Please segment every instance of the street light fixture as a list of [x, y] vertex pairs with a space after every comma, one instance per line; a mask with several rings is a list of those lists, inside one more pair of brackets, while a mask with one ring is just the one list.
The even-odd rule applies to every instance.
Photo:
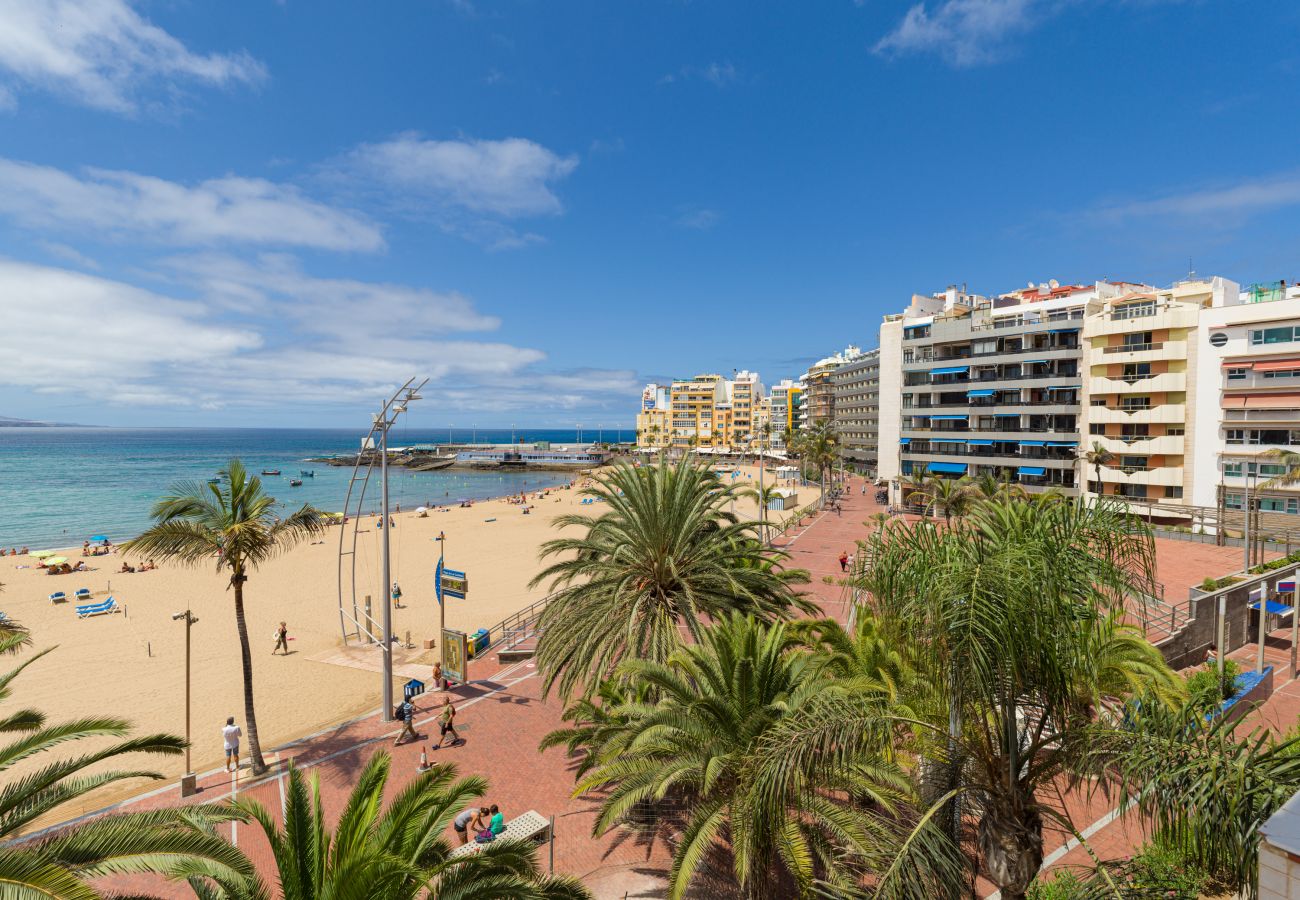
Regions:
[[198, 620], [189, 609], [171, 615], [174, 621], [184, 620], [185, 627], [185, 770], [181, 783], [182, 798], [190, 796], [197, 792], [196, 776], [191, 765], [191, 628]]

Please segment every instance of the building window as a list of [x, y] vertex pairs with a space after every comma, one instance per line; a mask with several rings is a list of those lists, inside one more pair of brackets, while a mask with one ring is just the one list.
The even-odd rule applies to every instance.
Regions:
[[1125, 411], [1147, 410], [1151, 408], [1151, 402], [1150, 397], [1122, 397], [1120, 403], [1120, 408]]
[[1242, 510], [1244, 503], [1243, 495], [1238, 493], [1226, 493], [1224, 499], [1224, 506], [1229, 509]]
[[1294, 342], [1300, 340], [1300, 326], [1286, 326], [1273, 328], [1250, 330], [1250, 341], [1252, 345], [1263, 345]]
[[1106, 425], [1102, 423], [1094, 423], [1090, 425], [1090, 435], [1099, 436], [1105, 436]]
[[1165, 494], [1166, 498], [1175, 499], [1181, 499], [1183, 496], [1183, 488], [1180, 486], [1168, 486], [1165, 490]]
[[1241, 477], [1243, 473], [1243, 463], [1239, 461], [1235, 462], [1225, 462], [1223, 471], [1224, 477]]
[[1265, 379], [1288, 379], [1300, 377], [1300, 369], [1291, 369], [1289, 370], [1267, 371], [1262, 374]]
[[1295, 515], [1300, 514], [1300, 499], [1292, 498], [1263, 497], [1259, 499], [1259, 508], [1266, 512], [1275, 512]]
[[1123, 380], [1131, 384], [1144, 378], [1150, 377], [1151, 373], [1151, 367], [1150, 363], [1138, 363], [1134, 364], [1125, 364], [1123, 368]]
[[1226, 429], [1225, 441], [1229, 444], [1245, 444], [1245, 433], [1243, 429]]
[[1229, 381], [1234, 380], [1242, 380], [1246, 379], [1249, 373], [1249, 370], [1245, 368], [1229, 368], [1227, 371], [1227, 378]]
[[1166, 426], [1165, 432], [1166, 436], [1183, 436], [1185, 433], [1185, 426]]
[[1113, 319], [1123, 320], [1154, 315], [1156, 310], [1154, 299], [1114, 306]]
[[1094, 407], [1106, 407], [1106, 400], [1103, 398], [1094, 398], [1090, 400], [1090, 405]]

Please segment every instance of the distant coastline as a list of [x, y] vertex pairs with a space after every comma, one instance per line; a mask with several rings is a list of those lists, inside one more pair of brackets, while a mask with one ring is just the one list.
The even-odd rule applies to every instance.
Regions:
[[85, 426], [71, 423], [47, 422], [21, 419], [9, 417], [0, 416], [0, 428], [9, 427], [52, 428], [75, 428], [96, 427], [98, 426]]

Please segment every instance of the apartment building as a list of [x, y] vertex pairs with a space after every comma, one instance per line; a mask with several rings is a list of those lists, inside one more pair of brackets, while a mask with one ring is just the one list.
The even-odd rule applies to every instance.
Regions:
[[804, 394], [804, 384], [789, 379], [785, 379], [771, 388], [769, 403], [771, 430], [771, 448], [781, 450], [785, 445], [785, 433], [799, 430], [803, 416]]
[[1086, 318], [1083, 336], [1086, 349], [1088, 442], [1103, 446], [1112, 456], [1099, 470], [1093, 464], [1086, 467], [1090, 493], [1122, 498], [1146, 505], [1154, 516], [1190, 520], [1195, 482], [1205, 479], [1218, 480], [1213, 468], [1198, 473], [1192, 448], [1197, 425], [1211, 434], [1218, 429], [1219, 401], [1216, 389], [1208, 396], [1198, 396], [1197, 384], [1204, 354], [1197, 338], [1201, 319], [1207, 310], [1236, 302], [1240, 290], [1234, 282], [1218, 277], [1211, 279], [1189, 279], [1164, 289], [1124, 285], [1122, 293], [1096, 300]]
[[802, 414], [799, 420], [799, 427], [806, 429], [823, 422], [828, 423], [833, 422], [835, 413], [835, 394], [831, 376], [840, 366], [857, 359], [863, 354], [860, 348], [851, 345], [842, 352], [823, 358], [807, 370], [800, 380], [804, 387], [804, 400]]
[[685, 381], [674, 381], [671, 386], [670, 404], [671, 408], [670, 432], [672, 445], [675, 449], [686, 450], [696, 447], [712, 447], [726, 426], [719, 426], [718, 419], [727, 417], [729, 410], [718, 410], [726, 405], [726, 387], [724, 378], [717, 374], [702, 374]]
[[752, 441], [757, 435], [757, 424], [756, 417], [757, 407], [763, 395], [763, 387], [756, 372], [742, 370], [735, 373], [732, 380], [726, 383], [726, 389], [731, 412], [724, 431], [724, 444], [735, 449], [747, 449]]
[[640, 407], [636, 420], [637, 446], [647, 448], [662, 448], [669, 444], [671, 437], [670, 409], [671, 405], [671, 392], [668, 386], [649, 383], [643, 390]]
[[1196, 479], [1188, 483], [1193, 505], [1222, 510], [1225, 525], [1231, 530], [1242, 530], [1247, 490], [1260, 511], [1259, 522], [1267, 532], [1300, 531], [1300, 485], [1260, 488], [1262, 484], [1286, 471], [1280, 460], [1265, 455], [1270, 450], [1300, 452], [1300, 287], [1272, 281], [1235, 292], [1229, 287], [1223, 293], [1224, 305], [1202, 310], [1196, 344], [1202, 363], [1195, 372], [1196, 410], [1205, 426], [1195, 428], [1192, 456]]
[[841, 455], [847, 465], [873, 473], [878, 469], [880, 397], [880, 349], [866, 352], [834, 369], [831, 374], [833, 397], [833, 423], [839, 436]]
[[[882, 325], [882, 349], [900, 337], [900, 419], [895, 500], [904, 498], [912, 485], [933, 474], [949, 477], [992, 475], [1014, 481], [1031, 493], [1050, 489], [1077, 495], [1076, 462], [1081, 437], [1083, 348], [1079, 338], [1088, 304], [1114, 289], [1108, 285], [1059, 285], [1055, 281], [990, 298], [952, 288], [930, 297], [915, 297], [908, 311]], [[893, 467], [882, 462], [889, 449], [881, 445], [881, 476], [893, 478]], [[881, 441], [890, 435], [882, 420]]]

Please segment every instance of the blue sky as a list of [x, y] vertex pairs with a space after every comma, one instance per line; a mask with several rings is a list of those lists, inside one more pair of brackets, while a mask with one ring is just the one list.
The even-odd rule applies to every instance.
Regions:
[[1167, 283], [1194, 269], [1246, 281], [1300, 277], [1295, 267], [1300, 178], [1293, 123], [1300, 72], [1300, 5], [1269, 0], [820, 0], [803, 3], [415, 0], [367, 3], [290, 0], [0, 0], [0, 415], [122, 425], [350, 425], [408, 373], [434, 378], [411, 424], [562, 425], [577, 421], [631, 424], [641, 384], [652, 379], [755, 367], [769, 385], [850, 342], [874, 347], [880, 315], [953, 282], [988, 294], [1051, 278], [1085, 282], [1105, 277]]

